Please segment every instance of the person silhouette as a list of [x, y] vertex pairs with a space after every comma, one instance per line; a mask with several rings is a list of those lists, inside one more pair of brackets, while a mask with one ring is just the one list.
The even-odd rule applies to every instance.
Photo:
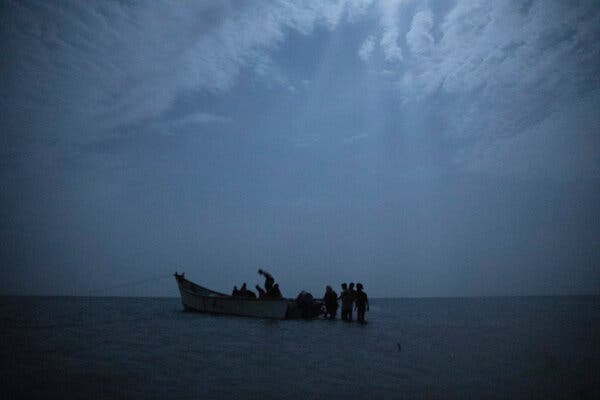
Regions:
[[352, 322], [352, 313], [354, 298], [354, 291], [353, 289], [354, 285], [355, 284], [351, 283], [349, 288], [346, 283], [342, 283], [342, 292], [340, 298], [342, 301], [342, 312], [341, 310], [343, 320], [348, 322]]
[[261, 299], [265, 297], [265, 293], [266, 293], [264, 289], [263, 289], [258, 285], [255, 286], [255, 287], [257, 290], [258, 294], [258, 298]]
[[365, 313], [369, 308], [368, 296], [363, 290], [363, 285], [359, 282], [356, 287], [357, 289], [355, 293], [355, 302], [357, 313], [357, 321], [361, 323], [365, 323]]
[[323, 298], [326, 310], [326, 317], [335, 320], [338, 306], [337, 295], [330, 286], [326, 286], [326, 291]]
[[252, 298], [256, 298], [256, 294], [247, 288], [247, 284], [244, 282], [240, 291], [240, 295], [244, 297]]
[[264, 276], [265, 278], [265, 282], [264, 287], [266, 292], [268, 293], [272, 291], [275, 282], [273, 276], [267, 272], [259, 268], [258, 272], [259, 274]]
[[275, 298], [282, 298], [282, 295], [278, 284], [274, 284], [272, 290], [272, 297]]

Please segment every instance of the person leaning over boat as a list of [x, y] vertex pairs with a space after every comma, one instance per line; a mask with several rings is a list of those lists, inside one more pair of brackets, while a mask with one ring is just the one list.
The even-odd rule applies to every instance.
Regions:
[[326, 291], [323, 297], [323, 299], [326, 309], [326, 318], [327, 316], [331, 319], [335, 319], [337, 311], [338, 306], [337, 295], [330, 286], [326, 286]]
[[369, 310], [369, 306], [368, 297], [366, 293], [362, 291], [363, 287], [362, 283], [357, 283], [357, 289], [355, 295], [355, 302], [357, 313], [357, 321], [365, 324], [365, 310]]
[[264, 283], [265, 291], [268, 293], [272, 290], [275, 282], [273, 276], [267, 272], [259, 268], [258, 272], [259, 274], [264, 276], [265, 278], [265, 285]]

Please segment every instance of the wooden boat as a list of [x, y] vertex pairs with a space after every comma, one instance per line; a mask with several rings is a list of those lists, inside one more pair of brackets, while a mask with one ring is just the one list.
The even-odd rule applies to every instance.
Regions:
[[242, 297], [228, 295], [211, 290], [196, 284], [186, 279], [183, 274], [176, 274], [175, 277], [178, 284], [182, 302], [185, 309], [205, 313], [234, 315], [252, 317], [278, 319], [285, 319], [288, 308], [288, 299], [257, 299]]
[[174, 273], [179, 289], [183, 306], [186, 310], [204, 313], [275, 319], [317, 318], [320, 315], [322, 302], [318, 301], [314, 301], [308, 306], [309, 310], [303, 305], [300, 305], [294, 300], [282, 298], [260, 299], [233, 296], [211, 290], [201, 286], [186, 279], [183, 273], [182, 274]]

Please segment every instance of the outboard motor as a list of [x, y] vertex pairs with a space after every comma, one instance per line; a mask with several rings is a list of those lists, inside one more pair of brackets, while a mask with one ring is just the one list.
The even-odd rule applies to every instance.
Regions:
[[301, 312], [301, 317], [304, 319], [309, 319], [313, 317], [313, 307], [314, 297], [309, 292], [303, 291], [296, 297], [296, 304], [298, 308]]

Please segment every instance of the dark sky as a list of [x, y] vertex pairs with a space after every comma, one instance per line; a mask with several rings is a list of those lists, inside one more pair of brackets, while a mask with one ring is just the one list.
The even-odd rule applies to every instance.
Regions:
[[370, 296], [436, 296], [600, 294], [600, 4], [595, 1], [307, 1], [269, 1], [141, 2], [61, 2], [3, 1], [0, 5], [0, 294], [113, 295], [177, 296], [175, 282], [167, 274], [183, 270], [192, 281], [226, 292], [235, 284], [261, 282], [255, 271], [261, 266], [275, 275], [287, 297], [305, 289], [319, 295], [327, 284], [361, 280]]

